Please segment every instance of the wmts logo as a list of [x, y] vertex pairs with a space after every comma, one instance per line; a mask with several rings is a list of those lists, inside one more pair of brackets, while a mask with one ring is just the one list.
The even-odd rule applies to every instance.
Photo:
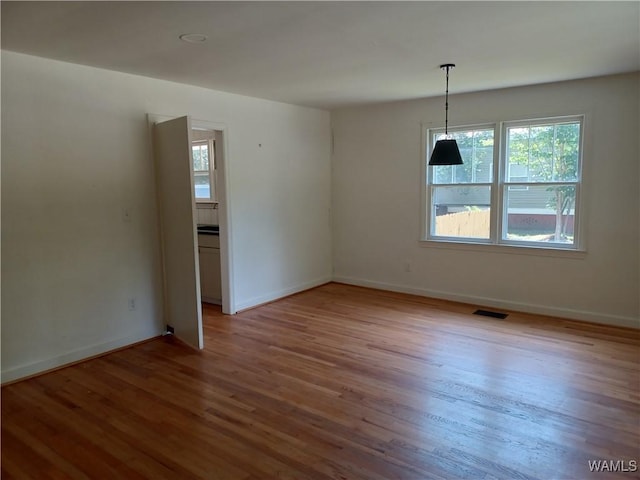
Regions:
[[635, 460], [623, 461], [625, 460], [590, 460], [588, 461], [590, 472], [636, 472], [638, 469], [637, 461]]

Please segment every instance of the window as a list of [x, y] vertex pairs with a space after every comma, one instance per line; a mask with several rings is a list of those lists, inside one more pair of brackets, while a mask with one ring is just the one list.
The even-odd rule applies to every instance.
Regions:
[[[493, 171], [494, 143], [494, 127], [485, 127], [466, 130], [451, 131], [449, 135], [456, 140], [464, 163], [462, 165], [430, 167], [428, 194], [430, 206], [431, 220], [429, 236], [443, 238], [490, 239], [490, 223]], [[437, 140], [444, 136], [444, 131], [432, 131], [430, 144], [434, 145]]]
[[[495, 125], [453, 129], [449, 133], [457, 141], [464, 165], [427, 167], [426, 190], [426, 239], [456, 242], [502, 244], [567, 249], [579, 249], [577, 225], [581, 180], [581, 146], [583, 122], [582, 117], [565, 117], [519, 122], [504, 122], [499, 130]], [[443, 130], [427, 130], [427, 159], [435, 142], [443, 136]]]
[[193, 168], [194, 176], [194, 190], [196, 202], [208, 201], [212, 202], [216, 200], [214, 170], [215, 172], [215, 161], [213, 144], [213, 140], [203, 140], [201, 141], [192, 141], [192, 148]]

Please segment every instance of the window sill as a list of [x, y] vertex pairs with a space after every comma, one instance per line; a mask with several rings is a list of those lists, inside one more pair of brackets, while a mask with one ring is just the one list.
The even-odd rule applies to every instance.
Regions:
[[567, 249], [526, 245], [500, 244], [492, 244], [476, 242], [455, 241], [445, 240], [423, 239], [419, 241], [420, 246], [424, 248], [438, 248], [465, 251], [471, 251], [487, 253], [494, 253], [518, 255], [524, 255], [550, 257], [573, 259], [582, 259], [586, 258], [587, 254], [586, 250]]

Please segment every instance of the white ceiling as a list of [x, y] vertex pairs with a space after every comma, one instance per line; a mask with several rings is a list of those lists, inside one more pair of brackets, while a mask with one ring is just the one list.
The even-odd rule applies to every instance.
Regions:
[[[438, 65], [450, 62], [458, 64], [449, 76], [451, 94], [640, 70], [640, 2], [454, 2], [125, 2], [25, 2], [1, 1], [2, 49], [205, 87], [218, 90], [302, 105], [330, 108], [355, 104], [443, 95], [444, 75]], [[183, 33], [202, 33], [209, 37], [205, 44], [186, 44], [177, 38]]]

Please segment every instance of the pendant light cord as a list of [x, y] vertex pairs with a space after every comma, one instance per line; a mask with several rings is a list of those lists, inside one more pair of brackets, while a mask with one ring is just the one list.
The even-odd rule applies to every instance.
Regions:
[[446, 87], [445, 108], [445, 136], [449, 135], [448, 134], [448, 113], [449, 105], [448, 100], [449, 86], [448, 88], [449, 80], [449, 66], [447, 66], [446, 69]]
[[445, 106], [445, 137], [449, 136], [448, 135], [448, 113], [449, 105], [448, 101], [449, 85], [449, 70], [455, 67], [455, 64], [444, 64], [439, 67], [446, 70], [446, 83]]

